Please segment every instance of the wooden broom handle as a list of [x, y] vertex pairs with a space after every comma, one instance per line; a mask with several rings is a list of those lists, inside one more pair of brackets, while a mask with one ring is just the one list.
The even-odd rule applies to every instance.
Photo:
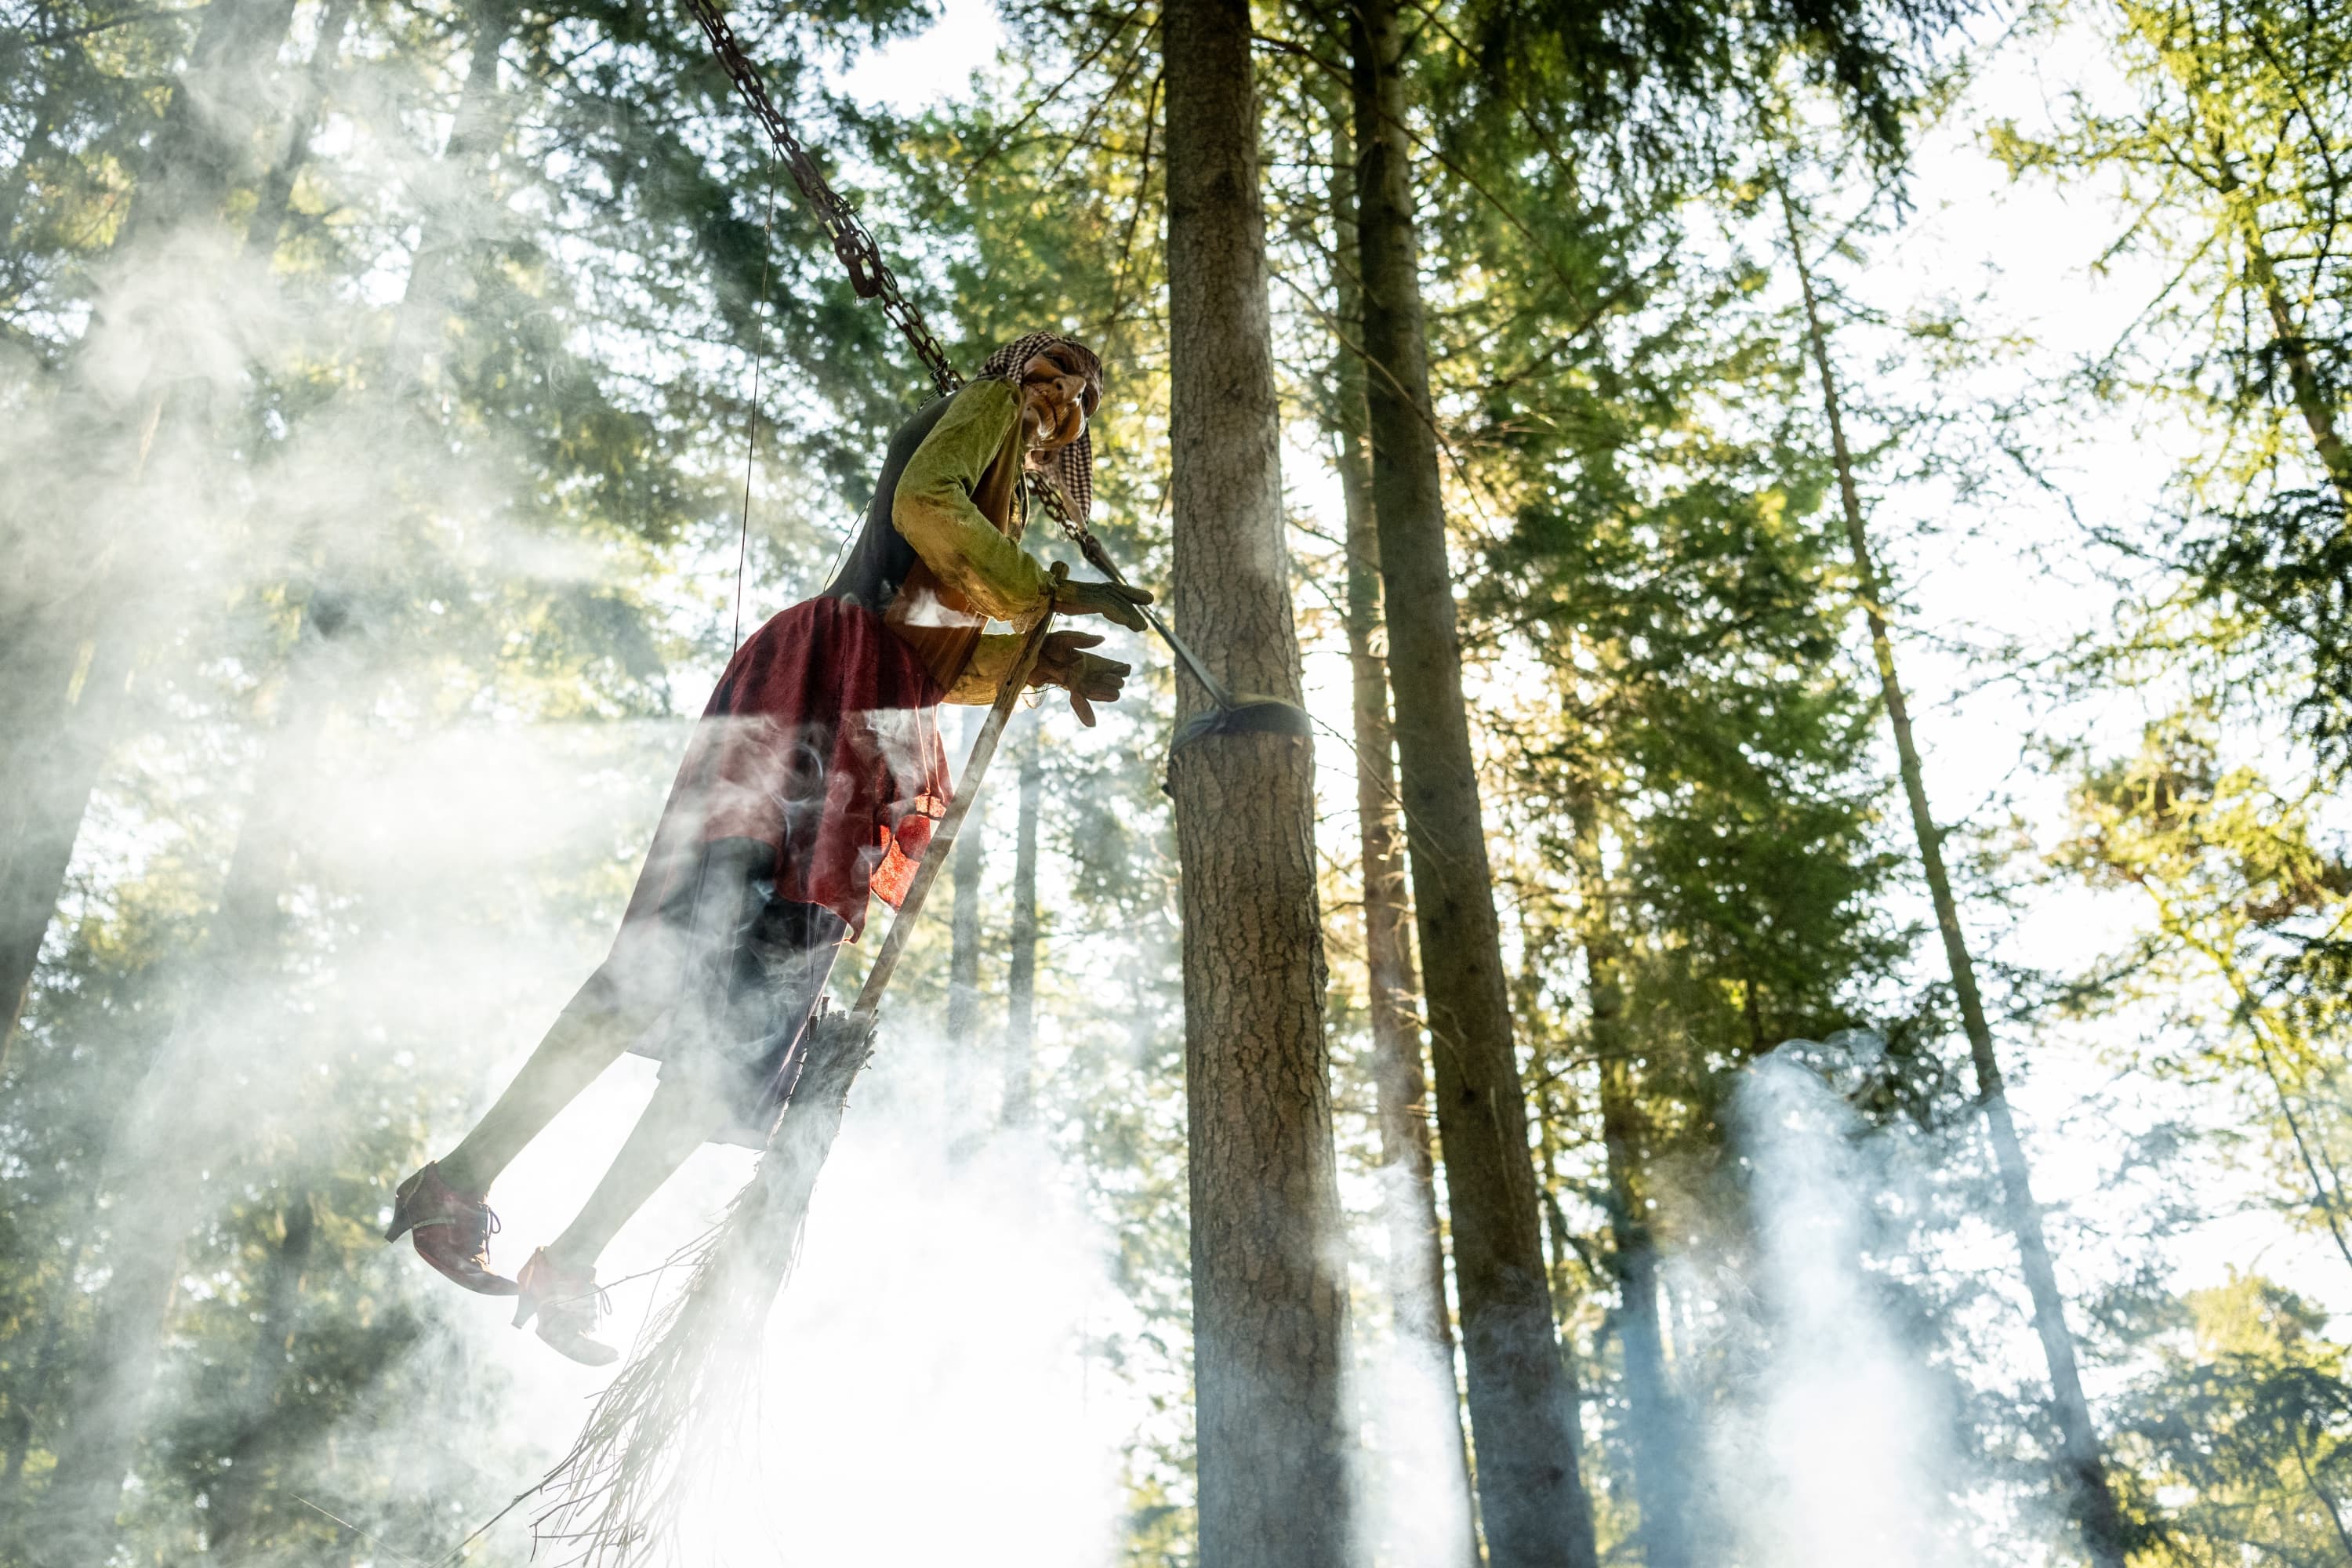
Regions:
[[851, 1008], [852, 1015], [870, 1018], [876, 1012], [934, 881], [951, 855], [954, 841], [974, 802], [1008, 720], [1040, 656], [1054, 618], [1053, 605], [1067, 577], [1066, 564], [1055, 563], [1045, 609], [1026, 637], [995, 699], [965, 765], [954, 799], [934, 831], [908, 889], [895, 914], [881, 948]]

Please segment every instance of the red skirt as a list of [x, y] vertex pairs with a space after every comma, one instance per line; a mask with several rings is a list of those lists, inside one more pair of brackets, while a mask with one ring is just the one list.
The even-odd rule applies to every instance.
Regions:
[[772, 618], [741, 645], [723, 672], [691, 739], [626, 912], [616, 951], [638, 923], [654, 920], [678, 879], [692, 874], [702, 843], [726, 837], [752, 838], [777, 849], [774, 898], [828, 908], [848, 924], [852, 941], [863, 931], [869, 892], [896, 908], [952, 795], [947, 760], [934, 716], [944, 693], [910, 647], [887, 629], [877, 613], [845, 600], [821, 597], [801, 603]]

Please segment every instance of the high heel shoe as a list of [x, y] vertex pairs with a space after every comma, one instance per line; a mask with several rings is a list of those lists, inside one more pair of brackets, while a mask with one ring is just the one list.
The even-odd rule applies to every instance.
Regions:
[[384, 1237], [388, 1243], [412, 1232], [415, 1250], [446, 1278], [474, 1292], [499, 1297], [516, 1295], [518, 1283], [496, 1273], [489, 1266], [488, 1238], [499, 1230], [499, 1222], [482, 1196], [458, 1193], [442, 1178], [436, 1163], [428, 1163], [396, 1189], [394, 1216]]
[[609, 1312], [609, 1300], [596, 1284], [593, 1269], [569, 1270], [553, 1262], [544, 1247], [535, 1250], [519, 1275], [520, 1298], [514, 1326], [520, 1329], [536, 1315], [538, 1337], [560, 1353], [583, 1365], [601, 1366], [612, 1364], [620, 1356], [616, 1349], [591, 1337], [602, 1318]]

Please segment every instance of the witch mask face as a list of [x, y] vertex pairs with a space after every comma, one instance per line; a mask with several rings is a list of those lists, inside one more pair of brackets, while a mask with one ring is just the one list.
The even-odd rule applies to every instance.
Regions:
[[1021, 387], [1032, 452], [1048, 452], [1066, 447], [1084, 435], [1087, 422], [1099, 403], [1101, 388], [1097, 379], [1075, 353], [1055, 346], [1034, 355], [1024, 368]]

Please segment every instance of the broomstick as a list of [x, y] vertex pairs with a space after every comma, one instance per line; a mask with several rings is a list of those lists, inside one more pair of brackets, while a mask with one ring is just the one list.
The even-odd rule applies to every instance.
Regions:
[[[814, 1185], [842, 1123], [849, 1088], [873, 1053], [877, 1008], [928, 895], [975, 799], [1009, 716], [1038, 658], [1053, 617], [1050, 606], [1026, 637], [973, 745], [952, 803], [938, 826], [853, 1005], [845, 1013], [820, 1009], [808, 1024], [801, 1070], [751, 1180], [717, 1226], [671, 1260], [692, 1268], [687, 1286], [646, 1326], [624, 1369], [598, 1400], [573, 1447], [550, 1475], [562, 1499], [534, 1522], [538, 1538], [577, 1544], [577, 1562], [597, 1568], [626, 1568], [674, 1536], [672, 1525], [691, 1502], [696, 1479], [709, 1475], [739, 1443], [753, 1410], [754, 1364], [768, 1315], [798, 1256]], [[1066, 580], [1066, 565], [1050, 569], [1055, 590]]]

